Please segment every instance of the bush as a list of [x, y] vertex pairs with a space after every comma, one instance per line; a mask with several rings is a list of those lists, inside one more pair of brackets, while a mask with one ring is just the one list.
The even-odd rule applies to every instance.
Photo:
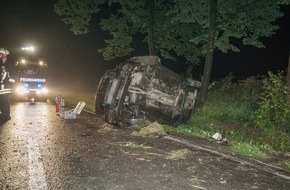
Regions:
[[263, 91], [260, 97], [259, 106], [254, 113], [252, 118], [253, 122], [257, 127], [261, 129], [264, 136], [262, 142], [268, 142], [274, 149], [279, 151], [284, 152], [289, 150], [290, 134], [290, 110], [288, 102], [287, 103], [288, 88], [283, 81], [283, 76], [281, 72], [275, 75], [271, 72], [268, 72], [269, 77], [264, 79], [262, 87]]
[[214, 118], [222, 122], [230, 122], [248, 125], [251, 121], [250, 119], [253, 112], [258, 106], [257, 100], [259, 99], [259, 95], [258, 95], [261, 90], [261, 77], [253, 77], [234, 83], [232, 75], [230, 75], [218, 81], [214, 81], [210, 86], [208, 98], [206, 102], [202, 107], [198, 109], [197, 114], [203, 113], [208, 117]]
[[262, 76], [256, 76], [254, 77], [250, 77], [246, 79], [238, 81], [239, 85], [238, 85], [240, 90], [239, 95], [240, 93], [241, 100], [243, 103], [249, 105], [247, 106], [253, 110], [254, 110], [258, 108], [258, 103], [260, 95], [262, 92], [262, 80], [266, 77]]
[[227, 137], [240, 142], [250, 142], [250, 144], [267, 146], [277, 151], [284, 153], [290, 150], [290, 109], [287, 103], [287, 88], [282, 79], [282, 73], [275, 75], [270, 72], [268, 76], [263, 76], [251, 77], [234, 83], [231, 75], [218, 81], [213, 82], [210, 86], [208, 98], [204, 105], [201, 107], [197, 107], [193, 114], [190, 122], [187, 126], [183, 126], [187, 131], [196, 132], [200, 134], [210, 135], [214, 132], [219, 131], [226, 135]]
[[282, 79], [282, 73], [279, 73], [276, 75], [270, 72], [269, 73], [269, 78], [263, 79], [263, 92], [260, 97], [259, 106], [254, 115], [253, 122], [258, 126], [264, 128], [270, 128], [274, 127], [279, 126], [283, 128], [289, 128], [289, 115], [290, 109], [287, 100], [288, 88]]

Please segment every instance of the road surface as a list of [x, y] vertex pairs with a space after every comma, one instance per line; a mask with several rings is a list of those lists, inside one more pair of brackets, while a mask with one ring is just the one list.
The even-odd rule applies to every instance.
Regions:
[[206, 152], [193, 149], [189, 146], [162, 138], [138, 136], [131, 135], [135, 129], [119, 129], [106, 125], [101, 118], [85, 112], [80, 113], [76, 120], [65, 120], [56, 115], [54, 105], [43, 102], [18, 102], [11, 105], [11, 115], [12, 119], [0, 127], [0, 189], [23, 190], [100, 190], [133, 190], [137, 189], [152, 190], [188, 190], [202, 189], [213, 190], [240, 190], [251, 189], [290, 190], [290, 180], [260, 170], [256, 168], [241, 164]]

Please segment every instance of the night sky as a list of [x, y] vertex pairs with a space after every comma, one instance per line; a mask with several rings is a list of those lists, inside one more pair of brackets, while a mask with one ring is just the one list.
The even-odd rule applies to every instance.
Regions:
[[[89, 84], [96, 86], [100, 78], [107, 68], [112, 68], [115, 63], [111, 62], [105, 62], [97, 51], [97, 49], [104, 46], [103, 32], [96, 27], [90, 28], [90, 34], [83, 36], [75, 36], [53, 11], [53, 5], [56, 0], [39, 1], [41, 0], [1, 0], [0, 14], [1, 28], [0, 33], [1, 35], [0, 46], [6, 48], [11, 52], [10, 61], [14, 61], [21, 47], [28, 44], [36, 45], [38, 55], [46, 60], [48, 64], [55, 83], [62, 82], [70, 83], [79, 81], [83, 76]], [[266, 48], [261, 49], [250, 47], [242, 47], [240, 53], [233, 53], [223, 54], [217, 51], [214, 54], [214, 63], [212, 74], [212, 79], [218, 79], [226, 76], [232, 72], [238, 79], [259, 74], [265, 74], [269, 70], [275, 71], [287, 69], [290, 46], [290, 6], [282, 8], [285, 16], [276, 21], [281, 27], [273, 37], [269, 38], [262, 38]], [[166, 64], [169, 68], [180, 74], [186, 71], [181, 66]], [[203, 65], [195, 68], [195, 78], [199, 78], [202, 72]], [[144, 46], [144, 54], [148, 51]]]

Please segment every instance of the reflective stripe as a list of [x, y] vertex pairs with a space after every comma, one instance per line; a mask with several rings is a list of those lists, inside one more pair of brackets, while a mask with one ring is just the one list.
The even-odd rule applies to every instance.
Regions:
[[7, 94], [12, 93], [11, 89], [2, 89], [4, 90], [0, 90], [0, 94]]
[[2, 77], [1, 82], [2, 84], [7, 75], [9, 76], [8, 72], [4, 72], [1, 74], [3, 74]]

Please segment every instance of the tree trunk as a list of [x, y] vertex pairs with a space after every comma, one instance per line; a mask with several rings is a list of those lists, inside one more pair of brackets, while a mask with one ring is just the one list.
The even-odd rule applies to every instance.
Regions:
[[200, 103], [204, 104], [207, 98], [208, 88], [210, 80], [212, 68], [213, 60], [213, 55], [215, 39], [216, 32], [216, 28], [217, 8], [217, 0], [210, 0], [210, 6], [209, 25], [209, 29], [208, 40], [207, 51], [204, 69], [203, 74], [202, 83], [199, 101]]
[[154, 20], [155, 14], [155, 0], [148, 0], [148, 12], [149, 16], [148, 31], [148, 41], [149, 51], [149, 55], [156, 55], [156, 49], [154, 41], [154, 30], [155, 18]]
[[290, 105], [290, 50], [289, 52], [288, 67], [287, 75], [287, 79], [288, 93], [288, 102]]

